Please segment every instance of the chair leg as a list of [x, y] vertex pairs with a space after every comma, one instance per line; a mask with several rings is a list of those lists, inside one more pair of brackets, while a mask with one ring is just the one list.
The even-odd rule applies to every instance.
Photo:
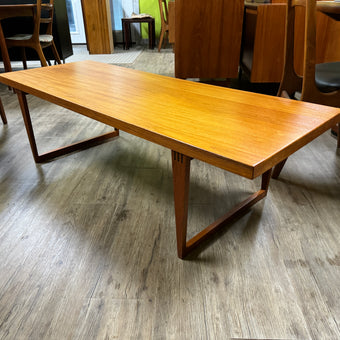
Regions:
[[61, 60], [60, 59], [59, 54], [54, 43], [54, 41], [52, 41], [52, 43], [51, 47], [55, 60], [58, 64], [61, 64]]
[[26, 52], [25, 47], [21, 47], [21, 52], [22, 58], [23, 68], [26, 69], [27, 69], [27, 63]]
[[162, 48], [163, 39], [165, 31], [164, 28], [161, 28], [161, 32], [159, 42], [158, 48], [158, 52], [160, 52], [161, 46]]
[[35, 47], [34, 48], [38, 55], [41, 63], [42, 68], [43, 67], [48, 66], [47, 62], [42, 49], [41, 45]]
[[163, 43], [163, 48], [165, 48], [167, 43], [168, 40], [169, 42], [169, 31], [167, 30], [166, 29], [164, 38]]
[[7, 124], [7, 120], [3, 106], [1, 99], [0, 100], [0, 115], [3, 122], [3, 124]]
[[340, 121], [337, 125], [337, 148], [340, 148]]

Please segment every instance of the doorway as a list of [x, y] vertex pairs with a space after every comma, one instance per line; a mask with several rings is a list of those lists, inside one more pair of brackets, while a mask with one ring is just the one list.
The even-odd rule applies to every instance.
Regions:
[[66, 0], [67, 13], [68, 17], [70, 31], [72, 44], [86, 44], [86, 37], [85, 33], [83, 17], [82, 13], [81, 0]]

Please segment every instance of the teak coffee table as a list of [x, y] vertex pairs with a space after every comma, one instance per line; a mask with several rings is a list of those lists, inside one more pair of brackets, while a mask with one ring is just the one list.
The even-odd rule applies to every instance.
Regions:
[[[266, 196], [273, 167], [340, 121], [340, 109], [281, 98], [246, 92], [187, 81], [90, 61], [85, 61], [68, 64], [1, 74], [0, 81], [9, 86], [16, 89], [35, 161], [42, 162], [118, 135], [119, 129], [170, 149], [172, 157], [177, 243], [178, 256], [182, 258], [225, 223], [247, 211], [249, 207]], [[190, 161], [194, 158], [247, 178], [252, 179], [262, 175], [262, 184], [259, 190], [190, 240], [186, 240], [187, 226]], [[26, 98], [26, 93], [33, 95], [114, 127], [113, 131], [104, 135], [41, 155], [38, 153]]]

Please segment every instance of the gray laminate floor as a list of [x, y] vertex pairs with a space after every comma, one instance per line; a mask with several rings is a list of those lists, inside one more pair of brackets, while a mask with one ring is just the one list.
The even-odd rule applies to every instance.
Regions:
[[[187, 260], [177, 259], [173, 202], [170, 151], [122, 132], [117, 140], [37, 166], [31, 155], [16, 96], [1, 84], [0, 93], [8, 119], [8, 126], [0, 126], [0, 339], [195, 339], [340, 339], [340, 154], [335, 139], [326, 133], [293, 155], [288, 161], [279, 180], [272, 180], [268, 197], [260, 202], [246, 215], [226, 228]], [[258, 188], [259, 180], [250, 181], [197, 161], [192, 161], [189, 231], [192, 235]], [[103, 125], [28, 95], [40, 152], [109, 130]], [[169, 50], [158, 53], [144, 51], [130, 67], [170, 74], [173, 70], [173, 56]], [[165, 71], [164, 61], [171, 65]]]

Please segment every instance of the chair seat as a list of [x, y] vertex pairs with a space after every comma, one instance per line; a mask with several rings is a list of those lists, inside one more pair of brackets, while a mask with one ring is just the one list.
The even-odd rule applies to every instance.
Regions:
[[23, 34], [16, 34], [4, 39], [8, 48], [17, 47], [21, 48], [23, 66], [26, 70], [27, 67], [26, 48], [34, 49], [42, 66], [47, 66], [51, 63], [46, 60], [43, 50], [45, 48], [50, 47], [51, 49], [56, 63], [61, 64], [61, 61], [53, 39], [52, 31], [54, 7], [54, 0], [36, 0], [31, 13], [27, 13], [27, 16], [32, 18], [32, 26], [24, 28], [27, 29], [32, 28], [31, 32], [27, 31]]
[[6, 37], [6, 40], [27, 40], [31, 39], [32, 35], [33, 34], [16, 34], [16, 35], [8, 37]]
[[[28, 40], [32, 38], [32, 34], [16, 34], [16, 35], [6, 38], [6, 40]], [[39, 35], [39, 41], [42, 43], [48, 43], [52, 42], [54, 36], [45, 34], [46, 35]]]
[[340, 89], [340, 62], [333, 62], [329, 63], [323, 63], [315, 65], [315, 81], [316, 85], [320, 91], [326, 93], [334, 91]]

